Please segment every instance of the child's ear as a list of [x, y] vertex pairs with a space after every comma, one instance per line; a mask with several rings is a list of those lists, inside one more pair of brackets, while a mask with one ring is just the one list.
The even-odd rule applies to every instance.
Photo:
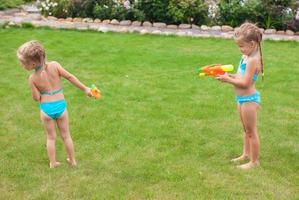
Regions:
[[30, 65], [34, 70], [37, 66], [38, 65], [34, 62], [31, 62]]
[[252, 48], [256, 46], [256, 42], [255, 41], [251, 41], [251, 46]]

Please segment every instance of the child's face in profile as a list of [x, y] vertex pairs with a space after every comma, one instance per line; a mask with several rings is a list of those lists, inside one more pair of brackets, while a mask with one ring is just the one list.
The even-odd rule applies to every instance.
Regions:
[[253, 41], [251, 42], [244, 42], [246, 41], [236, 39], [235, 41], [238, 46], [240, 51], [241, 51], [241, 53], [247, 56], [251, 55], [251, 54], [255, 49], [256, 46], [254, 42]]

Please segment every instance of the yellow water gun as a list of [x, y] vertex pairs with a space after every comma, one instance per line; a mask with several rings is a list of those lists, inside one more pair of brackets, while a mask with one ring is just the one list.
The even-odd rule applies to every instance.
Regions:
[[218, 64], [211, 64], [213, 65], [209, 65], [199, 68], [198, 71], [198, 75], [199, 77], [208, 76], [213, 76], [222, 75], [226, 73], [226, 72], [230, 72], [234, 70], [234, 66], [230, 64], [226, 65]]

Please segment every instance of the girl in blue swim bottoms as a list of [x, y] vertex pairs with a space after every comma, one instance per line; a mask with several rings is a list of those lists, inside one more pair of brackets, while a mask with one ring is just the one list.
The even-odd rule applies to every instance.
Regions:
[[73, 140], [72, 140], [69, 129], [69, 121], [66, 102], [64, 98], [61, 78], [65, 78], [75, 86], [82, 90], [87, 96], [92, 96], [90, 88], [87, 87], [83, 84], [73, 75], [67, 71], [57, 62], [46, 62], [46, 55], [43, 47], [38, 41], [29, 41], [21, 46], [17, 51], [17, 56], [22, 65], [26, 70], [35, 72], [29, 77], [29, 82], [33, 99], [40, 103], [41, 119], [47, 134], [47, 149], [49, 160], [49, 167], [52, 168], [58, 167], [61, 163], [56, 160], [55, 144], [56, 136], [55, 128], [57, 124], [68, 155], [67, 161], [72, 166], [76, 166]]
[[236, 74], [228, 74], [220, 75], [216, 77], [219, 81], [233, 85], [235, 89], [237, 106], [244, 131], [243, 136], [243, 152], [240, 156], [231, 160], [232, 162], [237, 163], [242, 161], [249, 160], [246, 164], [237, 165], [239, 169], [250, 169], [259, 165], [259, 157], [260, 143], [257, 128], [257, 111], [261, 102], [260, 93], [256, 90], [255, 85], [259, 73], [262, 73], [262, 80], [263, 78], [263, 63], [261, 47], [262, 38], [262, 34], [258, 27], [250, 23], [245, 23], [235, 32], [235, 41], [243, 55], [240, 62], [238, 70]]

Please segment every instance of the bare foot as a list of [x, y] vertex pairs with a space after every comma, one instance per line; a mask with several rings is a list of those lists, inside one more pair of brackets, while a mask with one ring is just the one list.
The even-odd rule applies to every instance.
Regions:
[[239, 165], [236, 167], [243, 170], [248, 170], [255, 167], [259, 166], [259, 161], [255, 161], [257, 162], [252, 163], [254, 162], [249, 162], [245, 164]]
[[56, 168], [60, 166], [61, 164], [61, 163], [56, 161], [55, 163], [49, 163], [49, 168]]
[[76, 161], [71, 161], [70, 158], [68, 158], [66, 159], [70, 166], [72, 167], [76, 167], [77, 165]]
[[231, 160], [231, 162], [236, 163], [242, 161], [247, 160], [250, 158], [246, 155], [242, 155], [239, 157], [235, 158]]

